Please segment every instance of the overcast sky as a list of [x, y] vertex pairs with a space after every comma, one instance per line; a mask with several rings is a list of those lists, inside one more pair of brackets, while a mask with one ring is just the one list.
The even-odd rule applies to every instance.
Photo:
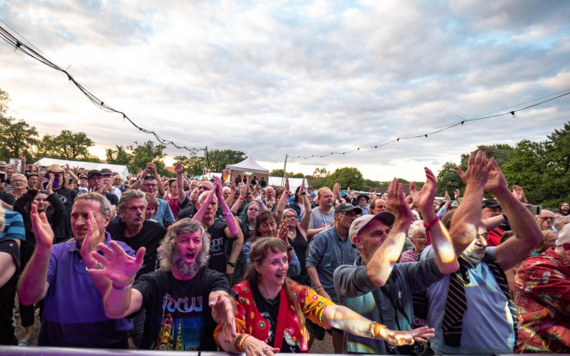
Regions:
[[[381, 143], [401, 136], [426, 133], [466, 118], [471, 118], [570, 88], [570, 2], [566, 1], [323, 1], [78, 1], [64, 0], [50, 1], [0, 0], [0, 18], [42, 51], [48, 57], [71, 74], [111, 106], [125, 112], [141, 125], [158, 132], [162, 136], [186, 146], [241, 150], [269, 169], [282, 168], [285, 155], [298, 156], [326, 154]], [[316, 167], [358, 167], [368, 179], [386, 180], [395, 176], [422, 180], [424, 165], [437, 171], [445, 161], [459, 161], [459, 155], [472, 150], [479, 144], [514, 143], [522, 139], [540, 140], [570, 119], [570, 95], [547, 104], [510, 116], [472, 123], [424, 139], [404, 141], [373, 150], [363, 150], [347, 155], [289, 162], [286, 170], [311, 174]], [[91, 104], [66, 76], [20, 53], [16, 53], [4, 42], [0, 42], [0, 88], [8, 92], [12, 100], [9, 113], [36, 126], [40, 133], [58, 134], [62, 129], [85, 132], [98, 144], [92, 151], [104, 159], [104, 148], [153, 138], [139, 132], [117, 114], [107, 114]], [[185, 153], [169, 146], [169, 158]]]

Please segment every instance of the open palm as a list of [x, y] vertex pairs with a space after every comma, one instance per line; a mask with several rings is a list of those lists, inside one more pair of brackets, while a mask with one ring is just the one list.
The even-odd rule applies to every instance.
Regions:
[[437, 184], [437, 180], [435, 176], [431, 170], [427, 167], [425, 168], [426, 178], [426, 182], [420, 191], [417, 191], [415, 183], [413, 181], [410, 185], [410, 190], [414, 203], [418, 208], [423, 209], [431, 209], [436, 194]]
[[95, 251], [92, 252], [93, 258], [102, 264], [106, 268], [102, 269], [94, 269], [88, 271], [91, 273], [97, 275], [103, 275], [110, 279], [115, 284], [121, 286], [128, 285], [142, 265], [146, 249], [142, 247], [136, 252], [136, 258], [133, 258], [127, 255], [121, 247], [116, 242], [112, 241], [110, 243], [110, 248], [103, 244], [99, 244], [98, 248], [103, 252], [104, 256]]
[[38, 245], [51, 248], [54, 238], [54, 234], [49, 222], [45, 213], [39, 214], [37, 210], [38, 208], [38, 201], [33, 201], [32, 206], [31, 213], [32, 227]]

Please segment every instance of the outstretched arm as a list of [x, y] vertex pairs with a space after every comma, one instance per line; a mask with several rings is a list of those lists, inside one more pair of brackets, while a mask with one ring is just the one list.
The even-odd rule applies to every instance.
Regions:
[[458, 167], [454, 167], [455, 170], [466, 185], [464, 197], [452, 219], [450, 233], [454, 246], [456, 256], [460, 256], [477, 235], [477, 227], [481, 221], [481, 211], [484, 188], [488, 178], [491, 164], [495, 160], [492, 157], [490, 162], [486, 158], [486, 153], [482, 151], [478, 152], [472, 152], [468, 161], [468, 168], [465, 173]]
[[[394, 265], [398, 259], [401, 253], [409, 226], [413, 220], [413, 214], [405, 200], [405, 194], [403, 193], [402, 184], [395, 178], [391, 183], [388, 189], [388, 203], [395, 215], [396, 219], [384, 242], [375, 252], [371, 257], [367, 265], [367, 274], [374, 285], [379, 286], [383, 286], [389, 278]], [[353, 240], [358, 247], [363, 247], [362, 242], [356, 235]], [[384, 230], [381, 234], [385, 234]]]
[[422, 189], [418, 193], [414, 182], [411, 183], [410, 188], [411, 193], [414, 203], [418, 208], [424, 220], [424, 224], [431, 227], [426, 231], [430, 236], [435, 255], [435, 261], [439, 271], [443, 274], [450, 274], [458, 270], [459, 266], [455, 253], [453, 245], [446, 233], [445, 229], [438, 219], [432, 207], [433, 201], [435, 197], [437, 186], [437, 179], [431, 170], [426, 167], [425, 171], [427, 179]]
[[491, 170], [487, 184], [485, 186], [485, 190], [494, 195], [508, 218], [514, 233], [514, 236], [495, 248], [495, 257], [503, 269], [507, 270], [513, 267], [529, 254], [543, 238], [541, 230], [530, 212], [516, 196], [508, 190], [507, 182], [498, 164], [494, 160], [491, 166]]

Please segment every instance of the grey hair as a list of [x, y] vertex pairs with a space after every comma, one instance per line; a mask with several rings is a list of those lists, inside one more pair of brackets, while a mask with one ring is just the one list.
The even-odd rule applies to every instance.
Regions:
[[208, 191], [204, 192], [200, 194], [197, 201], [201, 204], [207, 198], [210, 193], [211, 192], [214, 194], [213, 199], [217, 204], [218, 202], [218, 200], [213, 190], [212, 191]]
[[570, 220], [570, 216], [562, 216], [558, 218], [557, 218], [554, 223], [554, 227], [555, 227], [557, 231], [561, 231], [566, 224], [561, 224], [566, 220]]
[[90, 192], [90, 193], [83, 194], [76, 197], [74, 201], [74, 204], [78, 202], [80, 200], [89, 200], [96, 201], [100, 203], [100, 212], [102, 216], [104, 216], [111, 215], [112, 209], [112, 207], [110, 203], [105, 196], [104, 196], [99, 193], [94, 192]]
[[265, 189], [267, 190], [271, 190], [275, 191], [275, 190], [272, 186], [269, 186]]
[[283, 212], [283, 216], [282, 214], [283, 218], [286, 214], [286, 213], [291, 211], [294, 212], [297, 218], [299, 217], [296, 211], [293, 209], [287, 208], [289, 209], [285, 209]]
[[146, 193], [143, 192], [137, 189], [137, 190], [132, 189], [122, 193], [118, 204], [117, 211], [121, 212], [126, 208], [129, 201], [133, 199], [144, 199], [145, 203], [145, 210], [148, 203], [146, 199]]
[[410, 226], [408, 232], [408, 237], [411, 238], [415, 238], [416, 234], [419, 232], [423, 233], [424, 235], [426, 234], [426, 230], [424, 226], [423, 221], [419, 220], [415, 220]]
[[19, 173], [15, 173], [14, 175], [13, 173], [11, 180], [15, 180], [13, 179], [17, 176], [21, 176], [26, 183], [28, 182], [26, 176], [23, 174]]
[[210, 236], [202, 224], [189, 218], [185, 218], [177, 221], [169, 227], [167, 232], [161, 244], [163, 251], [159, 254], [160, 268], [163, 270], [168, 271], [172, 271], [172, 263], [177, 241], [180, 236], [184, 234], [190, 234], [200, 232], [202, 237], [202, 247], [196, 258], [196, 264], [198, 264], [198, 268], [205, 266], [209, 260]]
[[222, 190], [223, 192], [227, 191], [231, 191], [231, 188], [229, 186], [225, 186]]

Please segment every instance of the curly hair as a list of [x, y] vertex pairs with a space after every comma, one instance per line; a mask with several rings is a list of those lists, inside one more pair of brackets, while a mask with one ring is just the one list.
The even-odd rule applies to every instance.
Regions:
[[159, 256], [160, 266], [162, 270], [168, 271], [172, 271], [172, 262], [178, 239], [181, 235], [200, 232], [202, 237], [202, 247], [196, 258], [196, 263], [200, 268], [207, 264], [209, 258], [210, 240], [210, 236], [205, 229], [202, 224], [189, 218], [186, 218], [179, 220], [170, 226], [161, 244], [163, 250]]

